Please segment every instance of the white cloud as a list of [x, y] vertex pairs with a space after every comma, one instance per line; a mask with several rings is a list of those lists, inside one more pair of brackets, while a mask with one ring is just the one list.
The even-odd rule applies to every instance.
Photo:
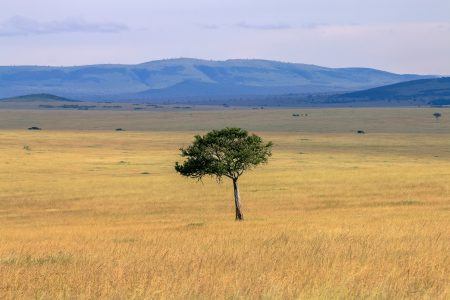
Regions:
[[[365, 66], [379, 68], [392, 71], [406, 73], [450, 74], [450, 62], [448, 53], [450, 53], [450, 22], [411, 22], [407, 23], [399, 23], [347, 25], [323, 25], [308, 29], [295, 29], [280, 40], [278, 45], [283, 45], [282, 49], [296, 49], [294, 53], [285, 53], [284, 56], [299, 56], [303, 57], [302, 61], [312, 62], [332, 66]], [[297, 40], [292, 42], [289, 38]]]
[[99, 22], [89, 22], [81, 18], [68, 18], [63, 20], [57, 21], [41, 22], [34, 19], [19, 16], [15, 16], [3, 22], [0, 22], [0, 36], [17, 36], [40, 35], [46, 34], [69, 33], [81, 32], [90, 33], [115, 33], [128, 30], [127, 26], [123, 24], [112, 22], [101, 23]]
[[291, 28], [292, 27], [288, 24], [282, 23], [254, 23], [240, 22], [234, 25], [237, 27], [246, 29], [259, 30], [282, 30]]

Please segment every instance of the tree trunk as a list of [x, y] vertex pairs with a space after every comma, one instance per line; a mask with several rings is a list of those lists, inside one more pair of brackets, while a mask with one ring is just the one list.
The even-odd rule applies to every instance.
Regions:
[[240, 197], [239, 193], [239, 189], [237, 181], [237, 177], [236, 179], [233, 179], [234, 194], [235, 202], [236, 215], [235, 217], [236, 221], [241, 221], [245, 218], [244, 217], [241, 211]]

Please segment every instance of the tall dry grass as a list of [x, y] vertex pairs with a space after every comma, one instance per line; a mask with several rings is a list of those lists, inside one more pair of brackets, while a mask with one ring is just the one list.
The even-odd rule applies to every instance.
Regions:
[[190, 142], [193, 133], [161, 132], [28, 132], [11, 130], [0, 133], [0, 299], [36, 299], [168, 298], [236, 298], [403, 299], [410, 298], [447, 299], [450, 295], [450, 134], [370, 134], [363, 136], [348, 134], [260, 133], [264, 138], [275, 142], [274, 155], [269, 164], [243, 176], [241, 186], [246, 222], [234, 222], [231, 182], [216, 183], [213, 179], [201, 183], [183, 178], [174, 172], [173, 164], [178, 158], [178, 148]]

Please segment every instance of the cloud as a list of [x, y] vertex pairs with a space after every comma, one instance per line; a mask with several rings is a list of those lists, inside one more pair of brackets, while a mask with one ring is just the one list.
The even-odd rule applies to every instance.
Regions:
[[234, 26], [245, 29], [260, 30], [280, 30], [289, 29], [292, 27], [288, 24], [281, 23], [265, 24], [255, 24], [244, 22], [240, 22], [236, 24]]
[[112, 22], [106, 22], [102, 23], [98, 22], [89, 22], [81, 18], [69, 18], [59, 21], [41, 22], [33, 19], [20, 16], [15, 16], [0, 24], [0, 36], [20, 36], [39, 35], [65, 33], [75, 33], [79, 32], [90, 33], [115, 33], [129, 30], [127, 26], [123, 24]]
[[[356, 24], [338, 25], [330, 25], [318, 26], [314, 28], [310, 28], [317, 34], [329, 38], [358, 38], [371, 36], [376, 37], [380, 40], [389, 41], [394, 37], [396, 39], [401, 39], [398, 41], [406, 40], [409, 36], [410, 38], [422, 36], [422, 39], [432, 35], [437, 37], [441, 35], [442, 39], [446, 33], [447, 34], [450, 29], [450, 22], [431, 23], [433, 22], [423, 23], [417, 22], [415, 23], [396, 23], [388, 24], [390, 23], [367, 25]], [[416, 39], [417, 47], [421, 46], [419, 44]], [[447, 44], [449, 44], [447, 38]]]
[[327, 26], [327, 24], [321, 23], [314, 23], [310, 22], [312, 23], [304, 23], [299, 26], [299, 28], [307, 30], [312, 30], [316, 29], [320, 27]]
[[231, 24], [224, 24], [220, 25], [216, 24], [197, 24], [198, 27], [202, 29], [208, 30], [229, 29], [237, 28], [249, 30], [254, 30], [267, 31], [291, 29], [292, 25], [280, 23], [268, 24], [261, 23], [261, 24], [254, 23], [240, 22], [239, 23]]
[[221, 26], [214, 24], [198, 24], [198, 27], [202, 29], [211, 30], [216, 30], [221, 28]]

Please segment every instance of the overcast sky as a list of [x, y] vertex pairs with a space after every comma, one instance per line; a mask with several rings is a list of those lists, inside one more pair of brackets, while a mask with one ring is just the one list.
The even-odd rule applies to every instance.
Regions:
[[73, 65], [103, 63], [139, 63], [156, 59], [186, 57], [210, 59], [255, 58], [314, 64], [333, 67], [361, 66], [377, 68], [402, 73], [413, 73], [450, 75], [450, 0], [116, 0], [0, 0], [0, 65]]

